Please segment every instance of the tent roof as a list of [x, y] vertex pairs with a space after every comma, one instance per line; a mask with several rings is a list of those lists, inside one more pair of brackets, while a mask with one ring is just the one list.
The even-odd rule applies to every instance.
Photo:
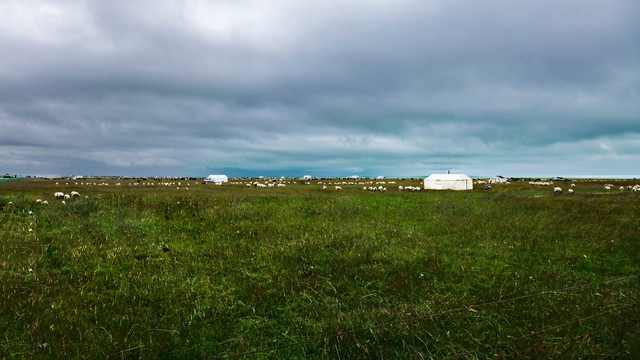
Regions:
[[466, 180], [470, 180], [472, 179], [468, 176], [464, 174], [433, 174], [426, 178], [426, 180], [443, 181], [455, 181]]

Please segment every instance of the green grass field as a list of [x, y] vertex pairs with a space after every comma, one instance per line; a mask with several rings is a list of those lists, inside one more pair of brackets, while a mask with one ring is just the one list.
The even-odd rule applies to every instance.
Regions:
[[[245, 356], [250, 359], [399, 359], [494, 359], [503, 358], [640, 359], [640, 306], [640, 194], [616, 190], [619, 185], [634, 185], [638, 180], [615, 181], [616, 191], [603, 191], [604, 181], [578, 181], [574, 195], [567, 194], [568, 182], [553, 184], [565, 188], [563, 195], [554, 195], [551, 187], [532, 186], [525, 182], [459, 192], [397, 192], [397, 185], [420, 185], [419, 181], [401, 180], [386, 192], [362, 192], [362, 185], [341, 185], [344, 191], [321, 191], [321, 185], [290, 184], [283, 188], [260, 189], [228, 184], [221, 186], [196, 184], [192, 181], [188, 191], [174, 186], [135, 186], [108, 180], [109, 186], [75, 185], [75, 181], [15, 180], [0, 182], [0, 358], [202, 358], [209, 359], [315, 339], [328, 338]], [[60, 203], [52, 194], [77, 190], [83, 196]], [[567, 291], [538, 293], [575, 286]], [[50, 202], [46, 205], [35, 203], [38, 198]]]

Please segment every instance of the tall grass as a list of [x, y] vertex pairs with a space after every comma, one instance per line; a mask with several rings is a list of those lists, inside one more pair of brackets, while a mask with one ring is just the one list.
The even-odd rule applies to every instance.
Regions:
[[[514, 184], [469, 192], [367, 193], [348, 185], [343, 192], [322, 192], [319, 187], [298, 185], [277, 189], [257, 189], [238, 186], [192, 186], [188, 192], [172, 188], [88, 187], [80, 189], [85, 198], [70, 200], [66, 206], [52, 199], [53, 190], [78, 188], [37, 180], [0, 183], [0, 332], [0, 354], [7, 358], [72, 357], [207, 358], [250, 351], [471, 305], [639, 273], [640, 197], [631, 193], [604, 193], [600, 183], [579, 184], [576, 196], [554, 196], [549, 189]], [[439, 316], [414, 323], [395, 323], [384, 327], [260, 354], [260, 358], [493, 358], [537, 347], [528, 357], [599, 358], [611, 354], [627, 359], [640, 356], [637, 324], [614, 326], [637, 316], [638, 278]], [[529, 337], [531, 332], [566, 323], [563, 327]], [[589, 341], [574, 337], [607, 329]], [[49, 200], [49, 205], [34, 204], [37, 197]]]

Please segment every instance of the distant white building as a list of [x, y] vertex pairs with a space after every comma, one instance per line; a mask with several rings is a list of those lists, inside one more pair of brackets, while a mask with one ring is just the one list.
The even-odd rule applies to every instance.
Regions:
[[495, 177], [494, 177], [489, 180], [489, 183], [509, 183], [509, 179], [499, 175]]
[[204, 180], [204, 182], [213, 182], [217, 183], [228, 182], [228, 177], [225, 175], [208, 175]]
[[472, 179], [468, 176], [464, 174], [433, 174], [424, 179], [424, 189], [429, 190], [473, 190], [473, 183]]

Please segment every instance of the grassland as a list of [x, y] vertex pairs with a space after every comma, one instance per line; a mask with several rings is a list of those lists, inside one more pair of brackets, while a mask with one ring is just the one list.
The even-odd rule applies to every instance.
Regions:
[[[114, 186], [82, 186], [46, 180], [16, 180], [0, 183], [0, 358], [213, 358], [297, 342], [368, 327], [372, 329], [247, 356], [251, 359], [368, 358], [377, 359], [430, 358], [640, 358], [639, 298], [640, 281], [638, 277], [481, 306], [493, 301], [640, 274], [640, 195], [625, 191], [604, 192], [601, 182], [577, 182], [576, 193], [557, 195], [548, 187], [535, 187], [523, 182], [464, 192], [398, 192], [395, 188], [379, 193], [363, 192], [361, 186], [343, 185], [344, 191], [321, 191], [321, 185], [290, 184], [284, 188], [257, 189], [236, 185], [190, 185], [188, 191], [171, 186]], [[53, 192], [78, 190], [83, 196], [63, 204], [53, 198]], [[420, 318], [460, 308], [467, 310]], [[49, 201], [49, 205], [35, 204], [37, 198]], [[635, 183], [621, 180], [615, 186]], [[408, 180], [398, 184], [419, 185]]]

